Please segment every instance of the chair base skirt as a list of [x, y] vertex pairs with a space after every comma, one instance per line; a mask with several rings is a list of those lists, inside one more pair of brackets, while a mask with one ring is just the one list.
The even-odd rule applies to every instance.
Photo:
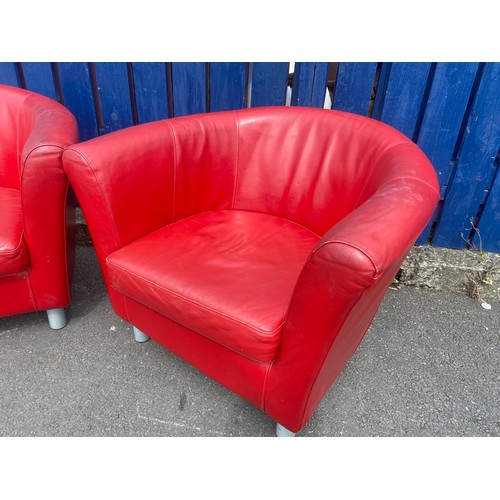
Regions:
[[50, 328], [56, 330], [64, 328], [66, 326], [67, 322], [65, 311], [62, 307], [57, 309], [51, 309], [46, 311], [49, 323]]

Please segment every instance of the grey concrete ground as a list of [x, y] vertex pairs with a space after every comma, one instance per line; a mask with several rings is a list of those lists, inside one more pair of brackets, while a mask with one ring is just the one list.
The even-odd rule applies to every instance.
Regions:
[[[116, 316], [111, 309], [92, 247], [79, 247], [77, 253], [72, 305], [68, 311], [69, 323], [62, 331], [50, 331], [43, 312], [0, 318], [0, 436], [274, 436], [274, 422], [259, 410], [211, 380], [153, 341], [142, 344], [134, 343], [131, 327]], [[390, 291], [363, 342], [299, 436], [500, 436], [499, 416], [500, 302], [491, 300], [492, 310], [486, 310], [464, 293], [440, 292], [406, 286]]]

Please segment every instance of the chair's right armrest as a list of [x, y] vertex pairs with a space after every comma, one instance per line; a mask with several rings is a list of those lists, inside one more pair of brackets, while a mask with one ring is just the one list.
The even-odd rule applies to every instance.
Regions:
[[[267, 393], [275, 396], [268, 398], [266, 409], [281, 424], [293, 431], [301, 427], [309, 418], [323, 396], [357, 348], [375, 315], [392, 280], [418, 236], [427, 224], [439, 198], [437, 178], [432, 166], [421, 152], [412, 144], [403, 144], [393, 148], [384, 155], [372, 180], [371, 193], [368, 199], [330, 229], [316, 245], [298, 280], [289, 309], [279, 354], [269, 374]], [[281, 408], [294, 407], [295, 416], [302, 415], [302, 420], [287, 422], [287, 414], [273, 414], [271, 408], [279, 402], [276, 393], [286, 402]]]
[[169, 126], [163, 120], [125, 129], [72, 146], [66, 149], [63, 155], [63, 165], [83, 211], [98, 257], [102, 261], [113, 251], [171, 222], [173, 206], [174, 144]]

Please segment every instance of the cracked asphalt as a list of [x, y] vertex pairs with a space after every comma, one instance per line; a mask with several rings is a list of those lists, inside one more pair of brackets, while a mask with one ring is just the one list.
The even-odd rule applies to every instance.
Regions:
[[[116, 316], [110, 306], [93, 248], [78, 246], [72, 304], [68, 310], [69, 323], [63, 330], [51, 331], [42, 312], [0, 318], [0, 436], [190, 436], [274, 436], [275, 423], [258, 409], [213, 381], [153, 341], [138, 345], [134, 340], [131, 326]], [[308, 423], [297, 436], [302, 437], [394, 436], [399, 437], [491, 437], [500, 435], [499, 379], [500, 302], [492, 302], [490, 311], [462, 293], [437, 292], [407, 286], [389, 291], [367, 335]]]

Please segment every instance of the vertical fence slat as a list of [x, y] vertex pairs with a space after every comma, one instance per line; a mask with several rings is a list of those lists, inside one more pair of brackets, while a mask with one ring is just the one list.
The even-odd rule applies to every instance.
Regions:
[[[484, 211], [478, 226], [480, 233], [483, 249], [492, 252], [500, 252], [500, 176], [498, 170], [496, 176], [484, 208]], [[476, 236], [473, 241], [476, 246], [479, 246], [479, 238]], [[496, 168], [500, 168], [498, 165]]]
[[245, 104], [246, 63], [237, 62], [225, 63], [210, 63], [210, 111], [220, 111], [238, 109], [242, 109]]
[[[436, 170], [441, 190], [441, 200], [444, 198], [452, 170], [452, 157], [460, 130], [479, 63], [438, 63], [430, 92], [417, 143], [427, 155]], [[427, 242], [433, 223], [432, 219], [418, 239], [416, 244], [423, 244]]]
[[478, 63], [438, 63], [418, 139], [418, 144], [427, 155], [437, 171], [441, 188], [445, 188], [449, 180], [452, 165], [451, 164], [452, 156], [468, 102], [478, 67]]
[[289, 65], [287, 62], [258, 62], [253, 63], [252, 80], [251, 103], [251, 107], [285, 105]]
[[133, 63], [134, 89], [136, 101], [138, 122], [143, 123], [163, 119], [168, 117], [168, 106], [167, 87], [166, 70], [165, 63], [146, 62], [142, 63]]
[[206, 112], [206, 63], [191, 63], [177, 62], [172, 64], [172, 83], [173, 105], [174, 116], [182, 116], [186, 115]]
[[413, 138], [417, 124], [426, 87], [431, 63], [393, 63], [386, 64], [381, 75], [380, 84], [377, 93], [377, 97], [373, 117], [381, 120], [399, 130], [407, 136]]
[[0, 62], [0, 84], [3, 84], [17, 87], [21, 86], [19, 84], [18, 77], [16, 69], [16, 63], [12, 62]]
[[335, 87], [333, 103], [333, 109], [350, 112], [363, 115], [367, 115], [368, 113], [377, 65], [377, 63], [339, 63]]
[[122, 62], [114, 63], [105, 63], [101, 62], [95, 64], [97, 83], [102, 113], [103, 124], [105, 133], [118, 130], [133, 125], [133, 119], [127, 68], [127, 64]]
[[[494, 161], [500, 145], [500, 94], [500, 63], [487, 63], [485, 69], [469, 119], [461, 150], [457, 162], [454, 178], [446, 196], [440, 218], [437, 224], [433, 242], [436, 246], [445, 246], [453, 248], [463, 248], [467, 245], [462, 236], [469, 237], [470, 219], [476, 217], [480, 204], [484, 198], [485, 191], [491, 183], [495, 170]], [[489, 243], [483, 240], [483, 249], [489, 249]]]
[[58, 101], [58, 97], [51, 65], [49, 62], [26, 62], [21, 64], [27, 89], [34, 92], [44, 95]]
[[324, 105], [328, 74], [329, 63], [300, 62], [295, 64], [295, 68], [292, 89], [291, 104], [296, 106], [319, 107], [323, 107]]
[[79, 127], [80, 140], [87, 140], [97, 136], [99, 131], [95, 111], [95, 106], [88, 64], [79, 62], [73, 63], [59, 63], [59, 71], [65, 106], [73, 113], [77, 120]]

